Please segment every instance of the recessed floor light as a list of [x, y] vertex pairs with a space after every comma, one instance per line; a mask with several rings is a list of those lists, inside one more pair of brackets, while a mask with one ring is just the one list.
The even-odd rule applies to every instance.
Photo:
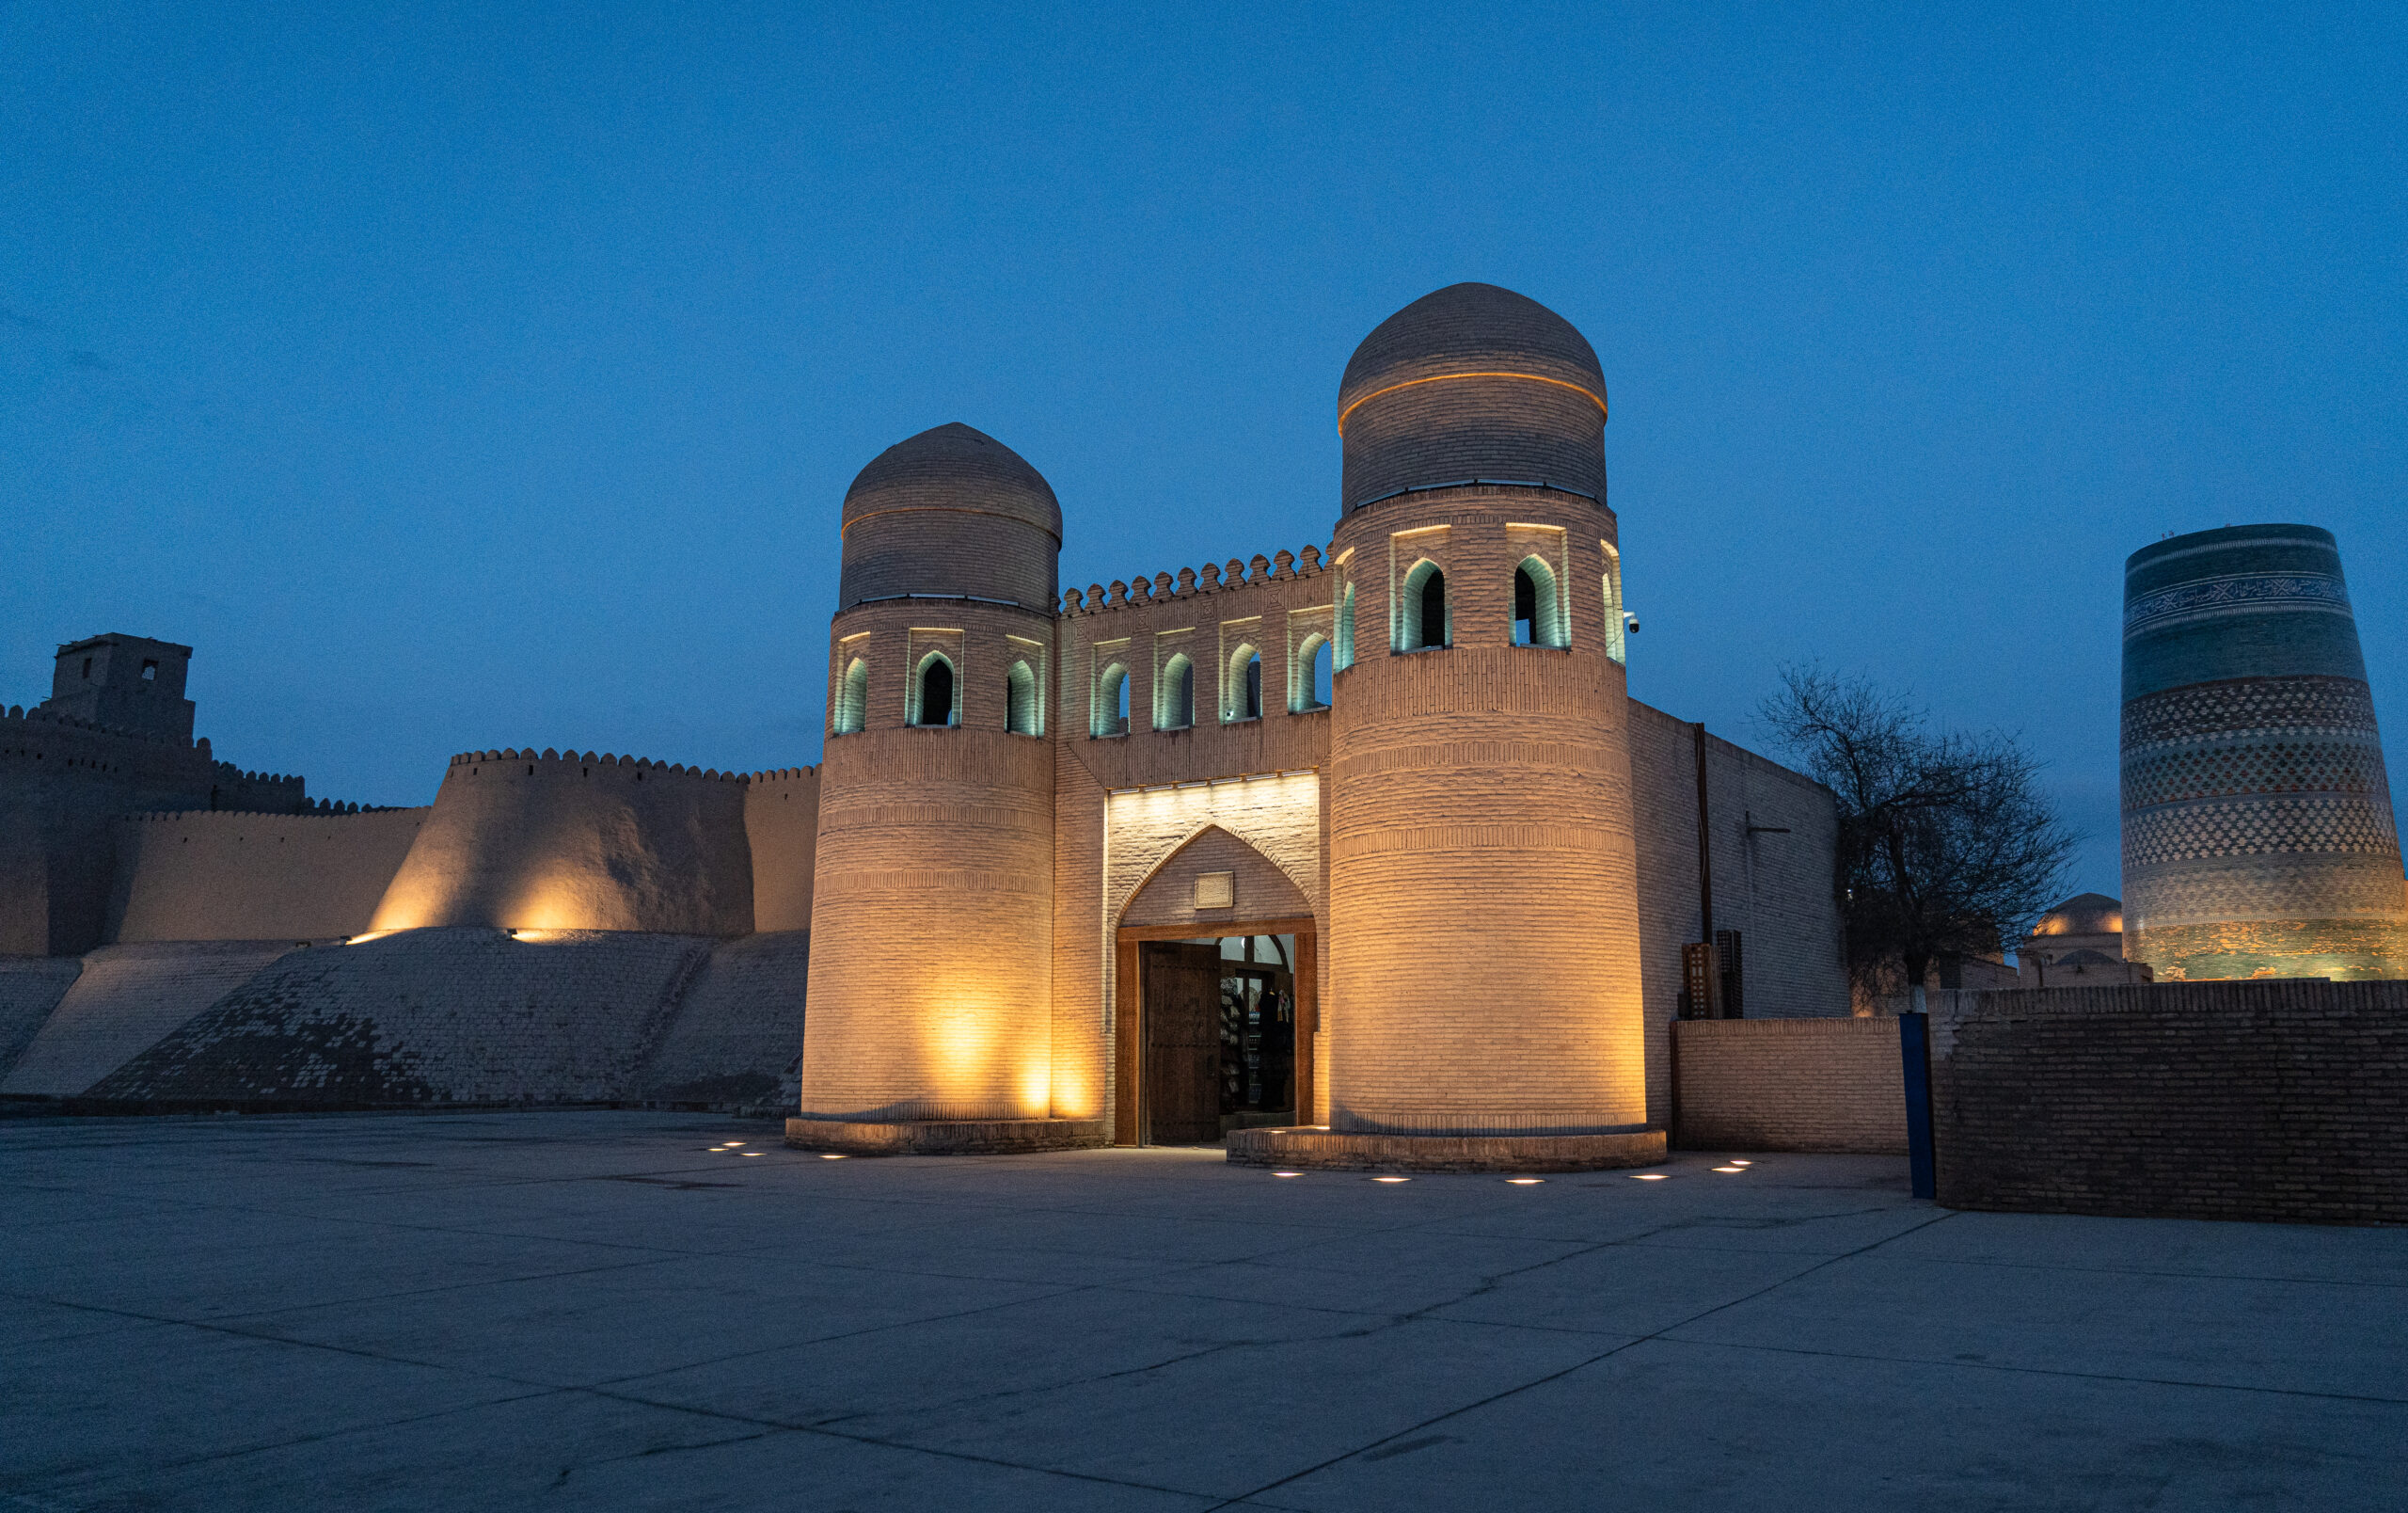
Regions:
[[1745, 1171], [1746, 1167], [1738, 1165], [1722, 1165], [1712, 1168], [1716, 1172], [1729, 1173], [1737, 1173]]
[[1753, 1164], [1750, 1160], [1735, 1159], [1728, 1163], [1734, 1167], [1745, 1168], [1750, 1167]]
[[750, 1157], [760, 1156], [767, 1153], [756, 1151], [747, 1151], [738, 1154]]
[[1667, 1174], [1661, 1173], [1648, 1172], [1632, 1174], [1632, 1180], [1652, 1181], [1659, 1181], [1666, 1180]]
[[1545, 1179], [1536, 1177], [1522, 1176], [1506, 1179], [1511, 1185], [1537, 1185], [1543, 1183]]
[[1375, 1182], [1383, 1184], [1398, 1184], [1407, 1182], [1412, 1179], [1402, 1176], [1378, 1176], [1371, 1179]]
[[827, 1160], [839, 1160], [847, 1158], [846, 1154], [838, 1153], [822, 1153], [819, 1158]]
[[1303, 1174], [1299, 1171], [1279, 1171], [1273, 1173], [1274, 1177], [1284, 1178], [1292, 1178], [1299, 1177]]

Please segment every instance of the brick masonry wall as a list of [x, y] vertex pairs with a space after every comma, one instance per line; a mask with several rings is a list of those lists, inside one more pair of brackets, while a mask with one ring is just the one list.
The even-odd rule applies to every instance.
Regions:
[[1690, 1149], [1905, 1154], [1907, 1145], [1899, 1026], [1893, 1017], [1677, 1021], [1676, 1025], [1679, 1113], [1676, 1144]]
[[206, 812], [152, 815], [119, 821], [116, 828], [117, 880], [110, 907], [108, 939], [113, 943], [206, 940], [313, 939], [363, 932], [430, 811], [417, 808], [344, 814], [283, 815]]
[[[1830, 793], [1814, 781], [1708, 732], [1707, 795], [1716, 927], [1742, 932], [1745, 1016], [1750, 1019], [1845, 1017], [1850, 1011], [1832, 869], [1837, 815]], [[1670, 1119], [1670, 1037], [1682, 986], [1681, 946], [1702, 938], [1694, 726], [1633, 699], [1629, 724], [1638, 862], [1642, 977], [1648, 1040], [1650, 1121]]]
[[83, 969], [82, 960], [73, 957], [0, 956], [0, 1079], [5, 1079]]
[[764, 932], [807, 931], [810, 927], [821, 771], [816, 766], [753, 772], [745, 793], [744, 818], [752, 862], [754, 930]]
[[0, 1085], [0, 1093], [70, 1098], [82, 1093], [295, 948], [290, 940], [271, 942], [149, 943], [106, 947], [84, 958], [83, 969]]
[[[862, 636], [873, 649], [866, 728], [829, 738], [821, 772], [812, 932], [824, 948], [809, 961], [809, 1015], [798, 1111], [810, 1117], [856, 1122], [1045, 1118], [1054, 1100], [1052, 1028], [1055, 750], [1050, 741], [1006, 729], [1003, 649], [1015, 635], [1033, 643], [1051, 632], [1051, 620], [1007, 605], [908, 602], [865, 604], [837, 615], [831, 634], [839, 647]], [[930, 609], [943, 611], [944, 631], [960, 635], [959, 725], [926, 728], [905, 725], [903, 650], [931, 627]]]
[[[1608, 658], [1601, 592], [1610, 515], [1584, 500], [1545, 489], [1465, 488], [1419, 493], [1356, 509], [1341, 523], [1337, 550], [1357, 568], [1357, 662], [1339, 676], [1332, 720], [1329, 835], [1330, 1000], [1322, 1007], [1331, 1043], [1329, 1124], [1341, 1133], [1547, 1135], [1601, 1132], [1645, 1123], [1643, 1037], [1624, 668]], [[1570, 642], [1562, 648], [1512, 645], [1513, 585], [1523, 529], [1559, 530], [1569, 550]], [[1426, 557], [1445, 570], [1453, 643], [1440, 649], [1389, 652], [1391, 564], [1401, 574]]]
[[714, 943], [704, 937], [606, 932], [556, 932], [515, 938], [497, 929], [435, 928], [288, 953], [95, 1082], [71, 1091], [89, 1098], [140, 1104], [192, 1102], [359, 1105], [586, 1102], [629, 1099]]
[[636, 1082], [635, 1095], [655, 1102], [793, 1107], [798, 1101], [810, 935], [806, 930], [758, 934], [717, 946], [689, 987], [665, 1037]]
[[1934, 995], [1934, 1101], [1939, 1201], [1951, 1207], [1996, 1210], [2321, 1222], [2408, 1222], [2408, 983], [2272, 980]]

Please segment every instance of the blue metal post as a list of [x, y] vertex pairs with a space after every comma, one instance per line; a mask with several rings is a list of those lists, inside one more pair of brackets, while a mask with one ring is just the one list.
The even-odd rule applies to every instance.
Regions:
[[1899, 1015], [1903, 1076], [1912, 1197], [1928, 1201], [1936, 1196], [1936, 1161], [1931, 1105], [1928, 1015], [1910, 1011]]

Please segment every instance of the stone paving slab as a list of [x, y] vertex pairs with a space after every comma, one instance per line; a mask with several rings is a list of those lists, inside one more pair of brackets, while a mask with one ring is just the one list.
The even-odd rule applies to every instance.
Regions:
[[780, 1147], [774, 1122], [596, 1112], [0, 1122], [0, 1508], [1153, 1509], [1683, 1508], [1886, 1509], [2400, 1507], [2408, 1479], [2408, 1231], [1949, 1213], [1909, 1199], [1897, 1158], [1680, 1155], [1654, 1181], [1586, 1172], [1517, 1187], [1492, 1175], [1270, 1174], [1201, 1151], [1082, 1151], [987, 1158], [826, 1159]]

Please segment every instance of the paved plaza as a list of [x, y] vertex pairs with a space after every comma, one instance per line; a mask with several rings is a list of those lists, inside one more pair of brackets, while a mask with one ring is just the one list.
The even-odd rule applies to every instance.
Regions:
[[1763, 1155], [1745, 1167], [1684, 1154], [1652, 1181], [1601, 1172], [1517, 1186], [1495, 1177], [1275, 1176], [1193, 1150], [1115, 1151], [991, 1158], [825, 1159], [777, 1145], [775, 1126], [696, 1115], [596, 1112], [5, 1122], [0, 1138], [0, 1509], [303, 1508], [849, 1509], [1627, 1509], [2398, 1508], [2408, 1502], [2408, 1232], [1951, 1213], [1909, 1199], [1900, 1159]]

